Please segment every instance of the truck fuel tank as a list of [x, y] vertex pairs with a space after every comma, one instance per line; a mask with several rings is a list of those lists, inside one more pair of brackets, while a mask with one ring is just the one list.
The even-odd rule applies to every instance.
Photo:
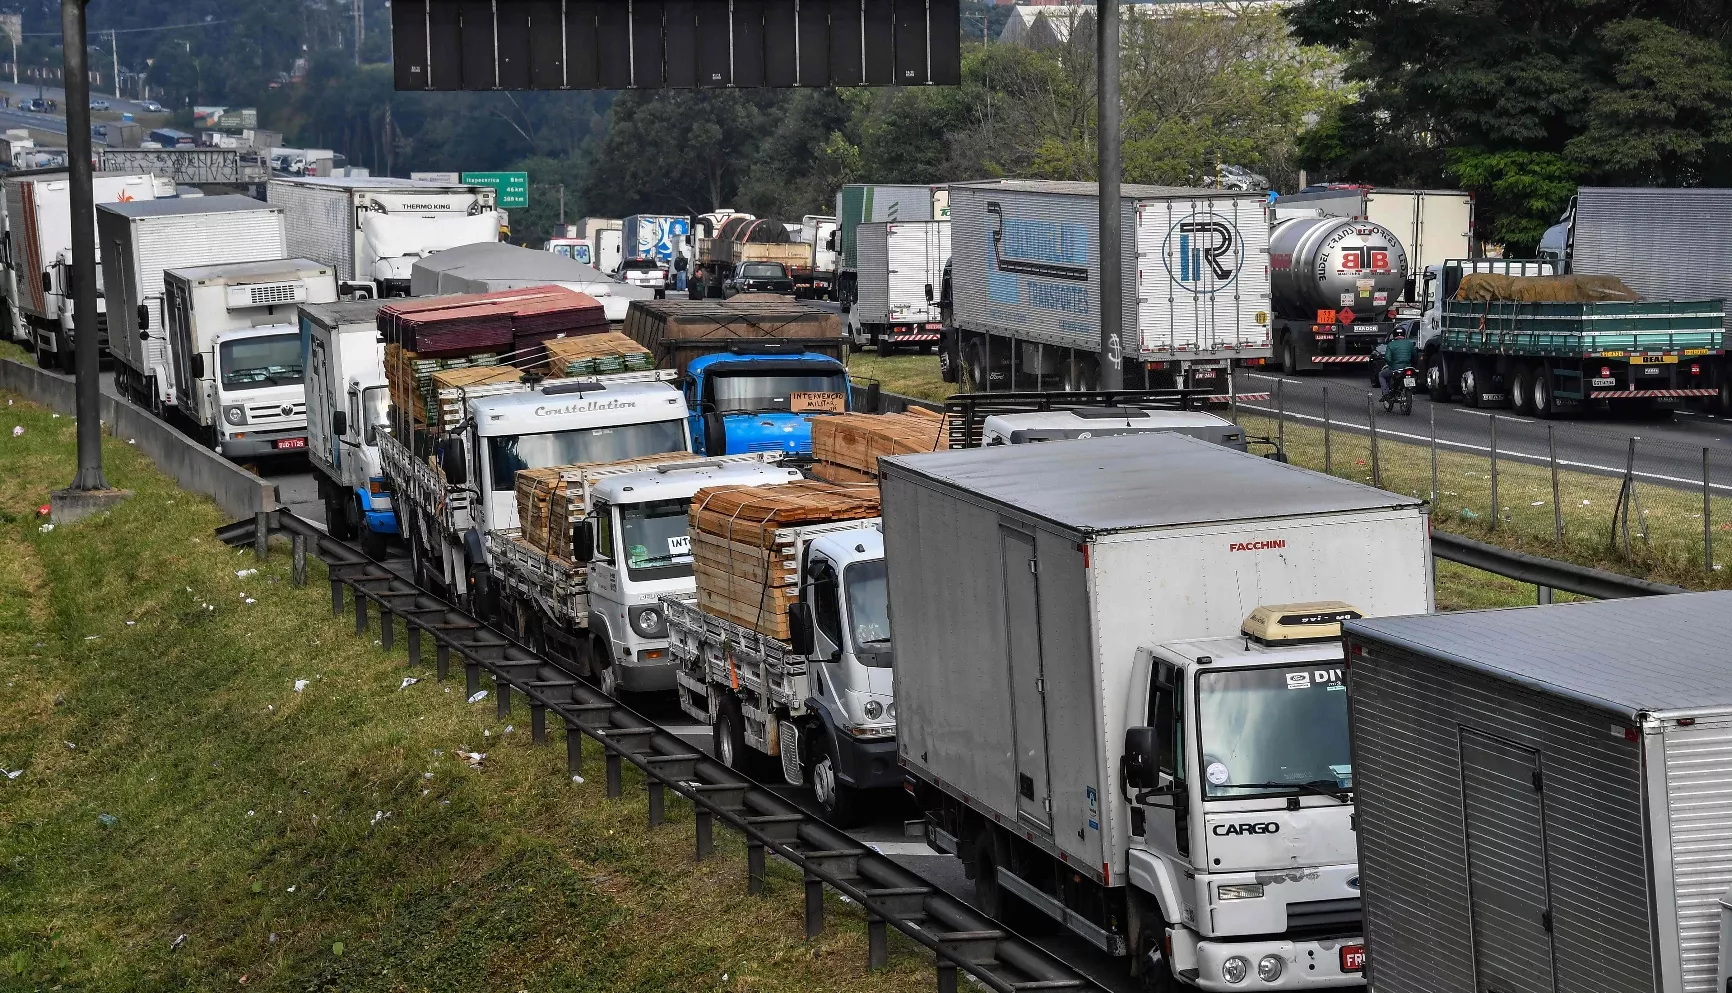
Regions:
[[1270, 270], [1274, 307], [1279, 315], [1294, 320], [1315, 320], [1318, 311], [1350, 309], [1362, 319], [1377, 320], [1401, 298], [1409, 273], [1407, 253], [1397, 236], [1383, 225], [1363, 220], [1325, 217], [1321, 218], [1293, 218], [1277, 223], [1270, 236]]

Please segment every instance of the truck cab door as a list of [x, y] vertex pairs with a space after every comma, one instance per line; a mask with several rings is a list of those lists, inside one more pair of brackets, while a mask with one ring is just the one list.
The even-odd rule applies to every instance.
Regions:
[[1004, 583], [1006, 640], [1013, 705], [1013, 729], [1018, 811], [1022, 820], [1051, 831], [1051, 798], [1046, 699], [1038, 586], [1038, 565], [1034, 535], [1001, 526], [1001, 559]]
[[839, 722], [850, 722], [842, 695], [847, 676], [843, 662], [843, 647], [840, 570], [825, 555], [809, 552], [804, 596], [811, 607], [814, 621], [813, 659], [823, 662], [822, 673], [823, 686], [813, 686], [814, 695], [824, 701]]
[[1185, 779], [1185, 707], [1183, 673], [1176, 665], [1158, 660], [1151, 678], [1148, 708], [1148, 726], [1154, 729], [1161, 746], [1156, 760], [1160, 793], [1140, 809], [1141, 817], [1133, 819], [1133, 830], [1139, 819], [1143, 826], [1142, 836], [1146, 847], [1183, 863], [1189, 863], [1188, 785]]

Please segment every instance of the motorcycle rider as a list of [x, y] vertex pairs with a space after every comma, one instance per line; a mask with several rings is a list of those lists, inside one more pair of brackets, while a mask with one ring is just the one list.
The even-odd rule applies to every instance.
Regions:
[[1406, 325], [1398, 325], [1389, 339], [1377, 346], [1373, 354], [1384, 363], [1378, 372], [1378, 381], [1384, 396], [1388, 396], [1392, 388], [1391, 379], [1394, 374], [1413, 366], [1415, 355], [1415, 344], [1407, 335]]

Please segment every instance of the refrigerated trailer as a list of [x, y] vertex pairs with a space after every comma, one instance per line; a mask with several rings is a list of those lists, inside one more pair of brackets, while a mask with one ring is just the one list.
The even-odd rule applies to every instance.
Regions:
[[[948, 190], [952, 232], [952, 326], [945, 334], [946, 368], [971, 378], [976, 389], [1029, 377], [1052, 380], [1067, 390], [1093, 389], [1099, 383], [1100, 297], [1097, 188], [1093, 183], [1018, 180], [956, 185]], [[1261, 194], [1125, 184], [1121, 191], [1123, 336], [1120, 342], [1126, 388], [1188, 386], [1224, 391], [1232, 363], [1262, 364], [1271, 356], [1269, 230]]]
[[848, 315], [848, 329], [855, 349], [873, 345], [883, 357], [909, 347], [927, 351], [937, 347], [943, 326], [940, 295], [951, 250], [951, 223], [947, 220], [915, 222], [859, 224], [856, 235], [858, 248], [857, 299]]
[[[1358, 986], [1359, 911], [1338, 623], [1343, 616], [1425, 613], [1432, 608], [1428, 522], [1422, 502], [1183, 436], [1152, 434], [885, 457], [880, 462], [890, 615], [894, 619], [900, 760], [923, 810], [929, 844], [961, 857], [988, 914], [1045, 914], [1112, 955], [1130, 955], [1152, 990], [1178, 979], [1208, 989]], [[1168, 743], [1128, 790], [1125, 759], [1153, 739]]]
[[1720, 993], [1732, 977], [1732, 790], [1732, 676], [1723, 635], [1709, 620], [1732, 608], [1732, 594], [1725, 591], [1348, 622], [1344, 637], [1350, 656], [1352, 763], [1359, 794], [1359, 844], [1371, 984], [1379, 990], [1425, 993], [1469, 991], [1642, 991], [1646, 993]]

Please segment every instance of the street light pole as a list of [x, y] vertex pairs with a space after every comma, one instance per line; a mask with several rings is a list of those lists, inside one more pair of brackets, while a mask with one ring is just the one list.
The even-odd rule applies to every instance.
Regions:
[[78, 491], [104, 490], [108, 488], [102, 469], [101, 445], [99, 349], [96, 315], [96, 242], [94, 228], [93, 178], [85, 15], [86, 0], [61, 0], [63, 39], [65, 110], [67, 126], [73, 267], [78, 473], [71, 488]]
[[1122, 347], [1123, 289], [1120, 198], [1121, 172], [1119, 21], [1118, 0], [1098, 0], [1096, 7], [1098, 86], [1098, 165], [1100, 276], [1100, 389], [1123, 389]]

